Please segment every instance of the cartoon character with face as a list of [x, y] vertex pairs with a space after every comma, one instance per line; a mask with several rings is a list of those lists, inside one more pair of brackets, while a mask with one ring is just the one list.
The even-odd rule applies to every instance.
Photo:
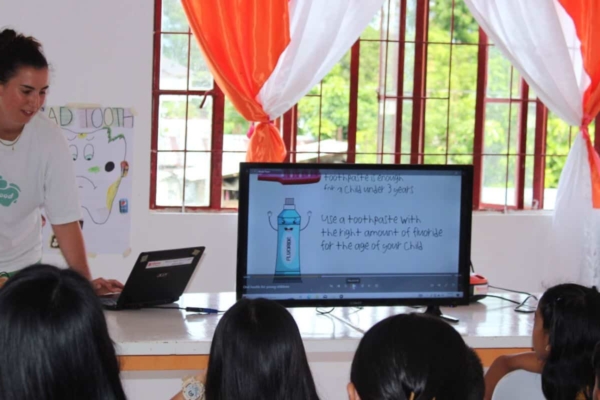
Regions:
[[277, 229], [271, 223], [272, 212], [268, 213], [270, 227], [278, 232], [277, 249], [275, 277], [289, 276], [296, 277], [301, 276], [300, 261], [300, 232], [308, 227], [310, 222], [311, 212], [307, 213], [309, 219], [305, 227], [301, 228], [301, 216], [296, 210], [294, 198], [286, 198], [284, 208], [277, 218]]
[[82, 204], [82, 208], [86, 211], [93, 223], [101, 225], [107, 222], [111, 214], [117, 193], [122, 180], [128, 175], [129, 166], [126, 160], [127, 150], [127, 143], [124, 134], [113, 135], [109, 126], [90, 133], [75, 133], [67, 135], [71, 152], [75, 166]]

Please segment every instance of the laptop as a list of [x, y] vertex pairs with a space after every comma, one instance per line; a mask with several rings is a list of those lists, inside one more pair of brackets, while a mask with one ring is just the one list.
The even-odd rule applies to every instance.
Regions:
[[140, 254], [131, 272], [121, 293], [113, 295], [100, 297], [103, 307], [110, 310], [135, 309], [172, 303], [179, 300], [190, 280], [201, 257], [205, 251], [205, 247], [192, 247], [179, 249], [144, 252]]

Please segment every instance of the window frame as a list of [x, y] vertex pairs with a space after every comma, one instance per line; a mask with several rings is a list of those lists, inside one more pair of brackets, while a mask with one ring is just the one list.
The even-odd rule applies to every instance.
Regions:
[[[221, 210], [222, 175], [221, 177], [223, 150], [225, 95], [214, 80], [213, 89], [205, 90], [170, 90], [160, 89], [161, 46], [163, 34], [172, 34], [191, 35], [190, 30], [186, 33], [162, 31], [162, 0], [154, 0], [155, 7], [153, 41], [152, 105], [151, 148], [150, 193], [149, 206], [151, 210], [190, 211]], [[156, 204], [158, 157], [158, 134], [160, 99], [161, 95], [177, 95], [186, 97], [186, 105], [190, 95], [203, 96], [202, 105], [209, 95], [212, 99], [212, 111], [211, 158], [209, 206], [185, 206], [185, 184], [186, 156], [189, 150], [169, 151], [170, 152], [180, 152], [184, 154], [182, 206], [162, 206]], [[187, 60], [188, 58], [187, 81], [189, 83], [190, 47], [192, 40], [189, 40]], [[186, 106], [186, 120], [188, 110]]]
[[[150, 209], [176, 211], [232, 211], [236, 208], [222, 208], [222, 177], [225, 105], [225, 97], [215, 80], [211, 90], [160, 90], [161, 45], [163, 34], [191, 35], [190, 30], [186, 33], [162, 31], [162, 0], [155, 0], [155, 10], [153, 40], [152, 113], [150, 191]], [[469, 44], [477, 47], [477, 76], [474, 118], [474, 132], [472, 154], [474, 173], [473, 210], [525, 210], [525, 176], [527, 153], [527, 126], [529, 105], [535, 104], [535, 127], [533, 165], [533, 191], [532, 208], [542, 210], [544, 204], [546, 149], [548, 110], [539, 99], [529, 99], [529, 86], [522, 79], [520, 85], [520, 96], [516, 98], [494, 99], [487, 97], [487, 82], [490, 44], [484, 31], [480, 27], [478, 44]], [[156, 204], [157, 180], [159, 107], [161, 95], [177, 95], [186, 97], [186, 104], [190, 96], [212, 97], [212, 125], [210, 159], [210, 190], [208, 206], [185, 206], [185, 186], [186, 156], [191, 150], [169, 151], [184, 153], [182, 206], [163, 206]], [[507, 158], [516, 156], [515, 205], [489, 204], [482, 201], [484, 161], [485, 117], [486, 105], [492, 103], [509, 103], [518, 106], [518, 149], [516, 154], [506, 154]], [[383, 95], [387, 98], [396, 99], [396, 116], [402, 116], [404, 100], [412, 100], [412, 112], [410, 148], [410, 164], [419, 164], [423, 162], [425, 145], [425, 115], [427, 98], [427, 60], [428, 46], [433, 43], [428, 41], [430, 1], [416, 1], [416, 29], [414, 43], [415, 49], [413, 91], [412, 96], [403, 96], [404, 79], [398, 79], [396, 96]], [[350, 76], [349, 105], [346, 162], [355, 164], [357, 153], [358, 98], [361, 42], [366, 41], [359, 38], [350, 49]], [[284, 162], [296, 162], [297, 150], [296, 143], [298, 131], [298, 105], [296, 105], [275, 122], [280, 126], [283, 140], [288, 151]], [[407, 0], [400, 0], [399, 27], [398, 76], [404, 76], [406, 45]], [[394, 163], [400, 163], [402, 152], [402, 118], [397, 117], [395, 123]], [[595, 119], [594, 148], [600, 153], [600, 114]], [[189, 36], [187, 81], [189, 84], [190, 46], [194, 37]], [[451, 46], [458, 45], [453, 43], [442, 43]], [[446, 160], [449, 154], [446, 147]]]

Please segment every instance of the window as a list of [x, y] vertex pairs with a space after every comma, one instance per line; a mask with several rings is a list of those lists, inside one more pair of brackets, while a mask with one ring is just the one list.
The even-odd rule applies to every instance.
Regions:
[[[474, 208], [479, 209], [532, 209], [553, 208], [560, 174], [577, 128], [568, 126], [550, 113], [480, 29], [463, 2], [455, 0], [388, 0], [352, 48], [322, 81], [277, 121], [289, 152], [286, 162], [398, 163], [473, 164], [475, 168]], [[155, 0], [155, 5], [151, 209], [224, 209], [237, 207], [237, 174], [239, 162], [245, 159], [249, 123], [238, 114], [214, 82], [187, 24], [186, 17], [178, 0]], [[589, 133], [594, 137], [593, 125]]]

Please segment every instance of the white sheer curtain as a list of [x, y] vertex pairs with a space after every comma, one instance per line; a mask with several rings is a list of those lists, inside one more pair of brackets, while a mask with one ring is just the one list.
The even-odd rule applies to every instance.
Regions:
[[258, 93], [258, 100], [272, 120], [279, 117], [293, 106], [321, 80], [352, 46], [380, 8], [384, 0], [290, 0], [290, 16], [291, 42], [282, 54], [274, 71]]
[[[591, 81], [584, 68], [581, 46], [574, 21], [557, 0], [465, 0], [474, 17], [493, 42], [510, 61], [549, 109], [570, 124], [580, 126], [585, 118], [583, 108], [583, 96]], [[593, 209], [590, 164], [586, 139], [580, 132], [575, 139], [560, 178], [551, 241], [544, 261], [559, 268], [552, 271], [552, 275], [560, 280], [578, 281], [585, 285], [599, 284], [600, 258], [598, 211]]]
[[583, 68], [583, 63], [579, 40], [576, 35], [574, 23], [556, 0], [465, 0], [476, 20], [494, 44], [521, 74], [548, 108], [571, 125], [580, 125], [583, 115], [582, 100], [583, 94], [590, 81]]

